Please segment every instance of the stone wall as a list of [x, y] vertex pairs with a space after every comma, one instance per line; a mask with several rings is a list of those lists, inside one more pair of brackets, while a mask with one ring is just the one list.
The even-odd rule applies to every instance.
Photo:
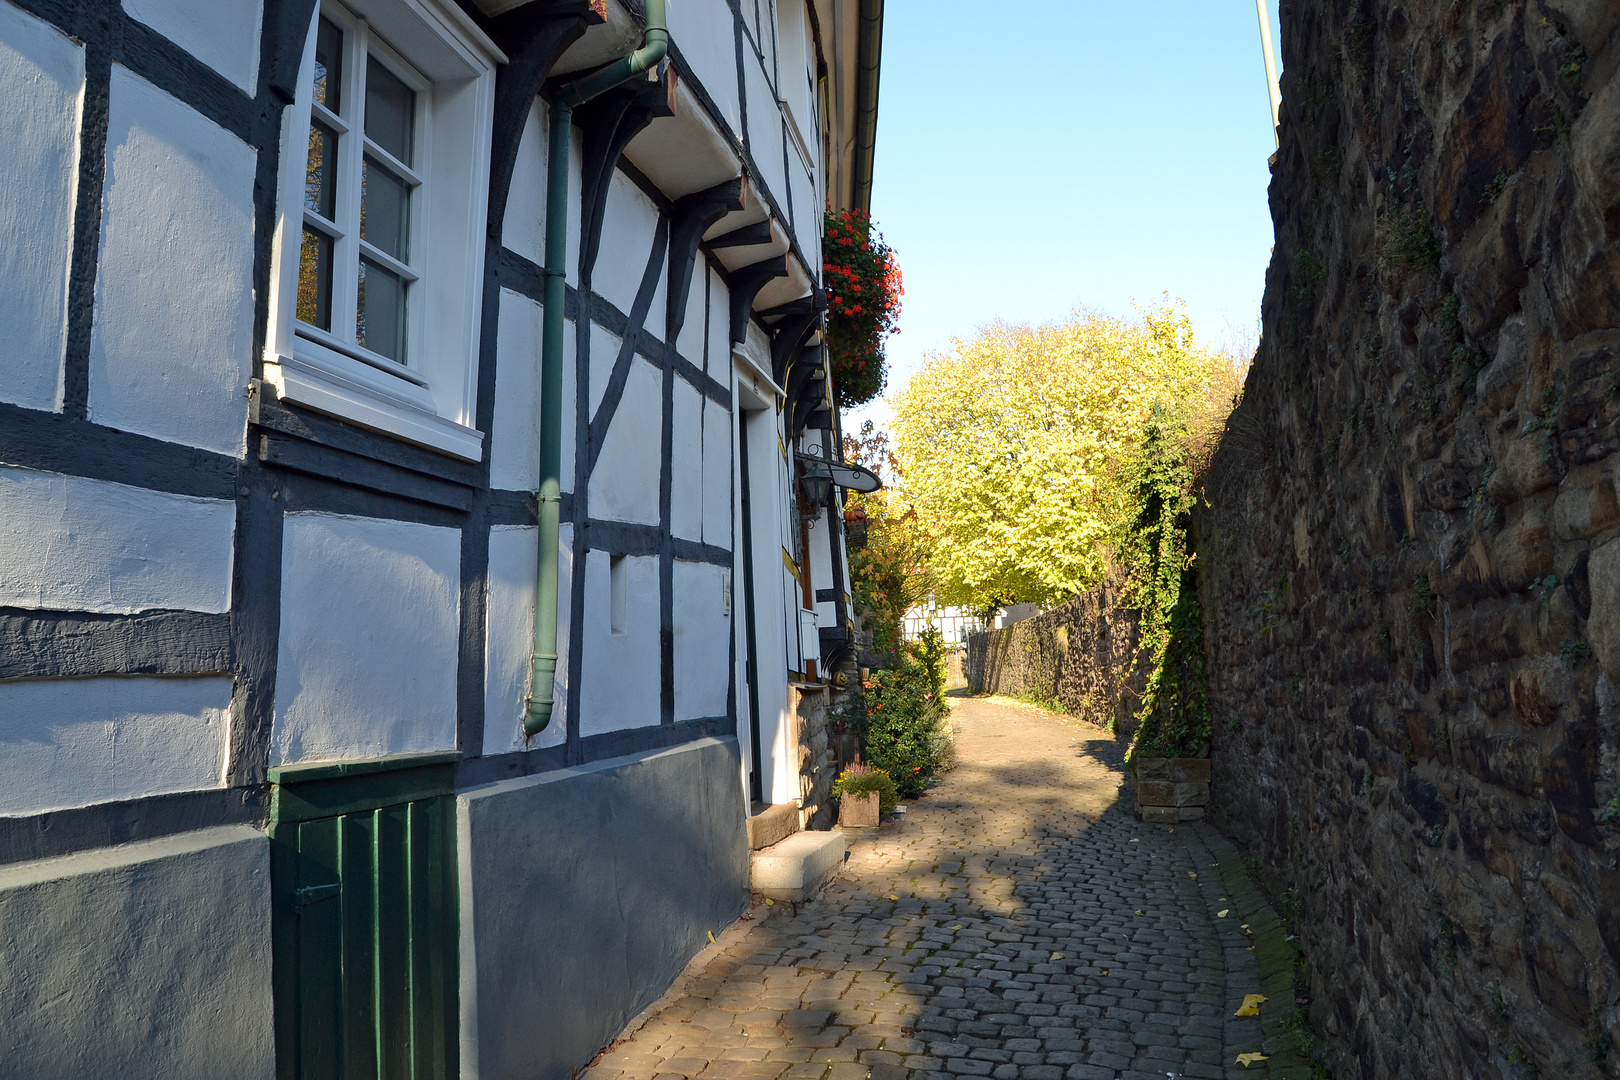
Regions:
[[1318, 1050], [1340, 1078], [1620, 1076], [1620, 832], [1603, 816], [1620, 778], [1620, 243], [1620, 8], [1593, 0], [1351, 0], [1338, 4], [1283, 4], [1283, 136], [1270, 193], [1277, 233], [1255, 366], [1210, 473], [1194, 530], [1214, 683], [1213, 819], [1298, 894], [1298, 927], [1311, 971]]
[[1100, 726], [1112, 725], [1127, 739], [1135, 727], [1134, 715], [1144, 679], [1137, 667], [1137, 615], [1121, 607], [1123, 575], [1116, 571], [1101, 585], [1063, 605], [1005, 628], [969, 636], [965, 664], [967, 685], [971, 692], [1004, 694], [1043, 701]]
[[800, 790], [800, 827], [806, 829], [826, 829], [832, 826], [836, 811], [831, 792], [837, 773], [836, 750], [830, 740], [829, 693], [827, 688], [804, 685], [798, 689], [797, 719], [798, 763]]

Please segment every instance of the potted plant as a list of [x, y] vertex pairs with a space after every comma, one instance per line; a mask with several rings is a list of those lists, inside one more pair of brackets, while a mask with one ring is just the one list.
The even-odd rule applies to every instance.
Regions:
[[839, 799], [839, 826], [847, 828], [875, 827], [879, 824], [880, 814], [892, 812], [898, 802], [895, 783], [886, 771], [858, 763], [846, 767], [835, 782], [833, 792]]

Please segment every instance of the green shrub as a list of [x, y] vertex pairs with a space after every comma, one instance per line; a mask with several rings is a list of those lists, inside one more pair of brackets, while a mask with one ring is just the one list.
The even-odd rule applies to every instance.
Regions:
[[873, 792], [878, 792], [880, 811], [886, 814], [892, 812], [899, 802], [896, 784], [888, 772], [857, 763], [850, 766], [843, 771], [833, 785], [833, 794], [841, 798], [845, 795], [861, 795]]
[[948, 678], [948, 669], [943, 636], [937, 627], [930, 625], [922, 631], [914, 647], [914, 654], [927, 679], [930, 692], [937, 698], [943, 699]]
[[926, 779], [942, 768], [949, 750], [949, 734], [945, 724], [946, 711], [942, 695], [943, 679], [928, 669], [923, 646], [910, 642], [897, 653], [890, 667], [874, 671], [864, 684], [866, 713], [861, 734], [867, 760], [891, 776], [901, 797], [914, 797], [924, 792]]

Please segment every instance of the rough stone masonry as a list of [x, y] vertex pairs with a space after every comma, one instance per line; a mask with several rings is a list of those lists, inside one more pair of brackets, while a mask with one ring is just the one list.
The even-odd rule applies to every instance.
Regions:
[[1620, 785], [1620, 55], [1620, 6], [1595, 0], [1346, 0], [1283, 3], [1283, 116], [1270, 196], [1276, 232], [1255, 367], [1205, 485], [1209, 504], [1194, 521], [1216, 709], [1212, 820], [1248, 845], [1298, 899], [1298, 925], [1314, 982], [1314, 1023], [1336, 1077], [1620, 1077], [1620, 813], [1606, 812]]

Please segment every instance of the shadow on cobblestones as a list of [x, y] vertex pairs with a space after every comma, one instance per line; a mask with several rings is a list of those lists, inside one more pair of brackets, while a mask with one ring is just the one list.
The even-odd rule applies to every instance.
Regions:
[[1156, 1080], [1244, 1075], [1231, 1061], [1249, 1031], [1228, 1018], [1248, 979], [1228, 950], [1254, 965], [1235, 920], [1216, 920], [1221, 884], [1199, 827], [1168, 829], [1136, 823], [1123, 804], [1122, 747], [1039, 711], [961, 698], [954, 702], [960, 765], [898, 821], [852, 838], [845, 873], [813, 903], [775, 908], [727, 933], [704, 965], [592, 1065], [584, 1080], [711, 1078], [723, 1080], [942, 1080], [980, 1076], [1000, 1080]]

